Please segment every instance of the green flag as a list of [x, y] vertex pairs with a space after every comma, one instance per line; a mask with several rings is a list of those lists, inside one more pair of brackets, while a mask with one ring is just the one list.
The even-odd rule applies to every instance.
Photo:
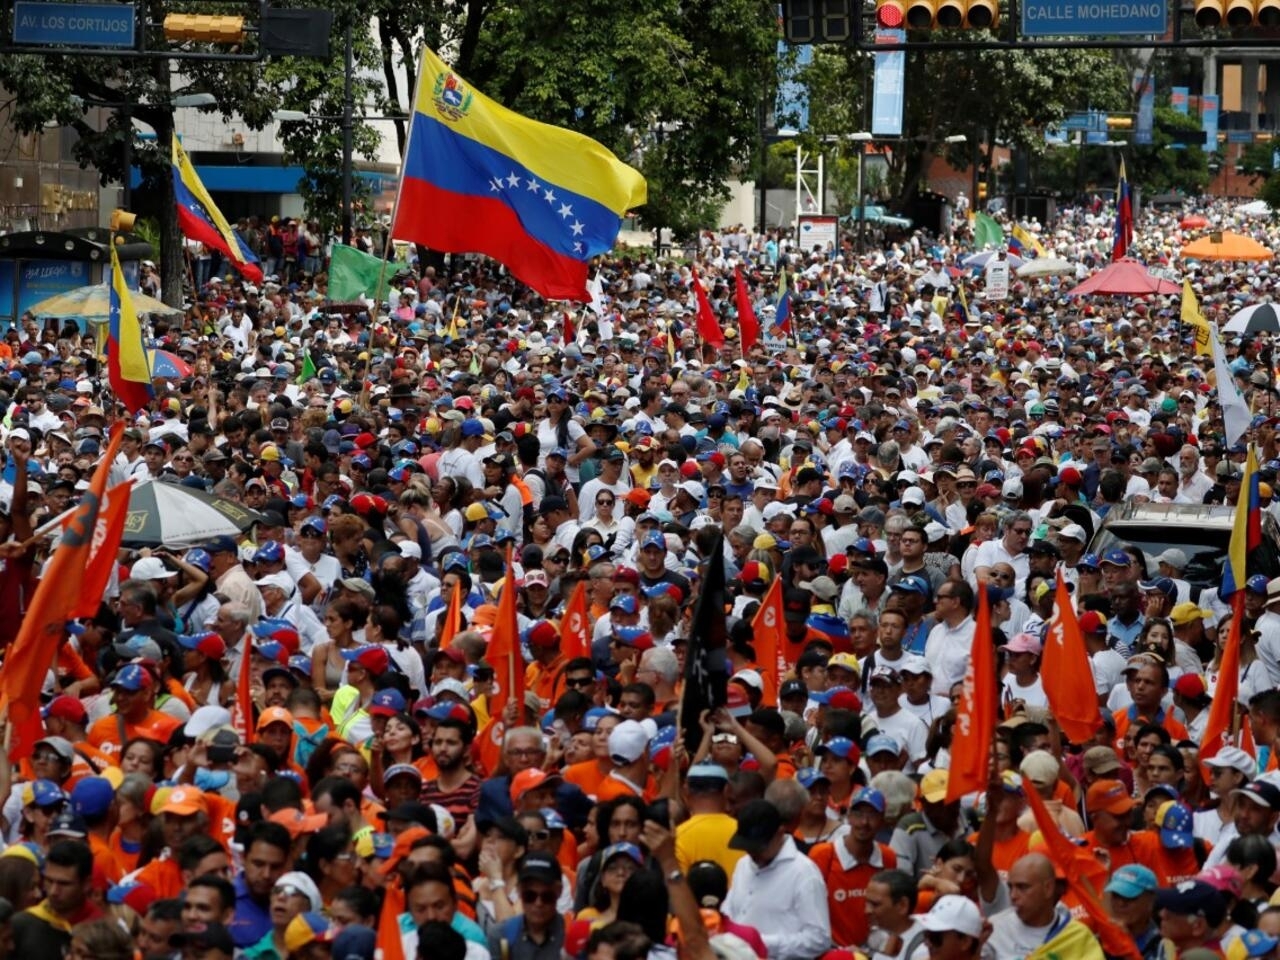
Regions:
[[975, 215], [974, 228], [974, 241], [975, 249], [980, 251], [989, 247], [995, 248], [1004, 245], [1004, 234], [999, 224], [987, 214], [979, 212]]
[[301, 369], [296, 381], [297, 385], [302, 385], [317, 375], [317, 369], [308, 350], [304, 350], [304, 357]]
[[[334, 244], [330, 260], [328, 293], [331, 300], [338, 302], [353, 300], [362, 296], [371, 296], [378, 301], [383, 301], [387, 297], [392, 269], [380, 258], [343, 244]], [[377, 295], [372, 293], [378, 287]]]

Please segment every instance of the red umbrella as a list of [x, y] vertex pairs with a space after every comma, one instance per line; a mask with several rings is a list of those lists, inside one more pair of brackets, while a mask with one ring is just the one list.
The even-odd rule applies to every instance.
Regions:
[[1202, 228], [1208, 225], [1207, 219], [1200, 215], [1188, 215], [1180, 220], [1179, 225], [1181, 229], [1197, 229]]
[[1123, 259], [1109, 265], [1068, 292], [1068, 296], [1105, 295], [1145, 296], [1154, 294], [1171, 295], [1181, 293], [1180, 287], [1151, 273], [1145, 265], [1133, 259]]

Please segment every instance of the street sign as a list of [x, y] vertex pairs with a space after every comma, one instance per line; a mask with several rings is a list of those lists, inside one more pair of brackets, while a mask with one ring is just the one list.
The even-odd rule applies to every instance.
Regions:
[[15, 0], [13, 21], [13, 42], [19, 44], [38, 46], [69, 46], [115, 48], [130, 48], [136, 46], [135, 9], [132, 4], [114, 3], [67, 3], [38, 0]]
[[1024, 37], [1062, 37], [1073, 36], [1100, 37], [1130, 35], [1163, 35], [1168, 29], [1167, 0], [1060, 0], [1025, 0], [1022, 6], [1021, 33]]

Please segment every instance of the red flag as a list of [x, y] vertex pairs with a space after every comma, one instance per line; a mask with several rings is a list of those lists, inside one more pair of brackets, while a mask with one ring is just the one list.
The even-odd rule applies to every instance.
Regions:
[[696, 324], [699, 337], [704, 343], [709, 344], [719, 349], [723, 348], [725, 342], [724, 333], [715, 317], [705, 291], [696, 270], [692, 270], [692, 286], [694, 290], [697, 303], [697, 313]]
[[1244, 606], [1245, 590], [1236, 590], [1231, 597], [1232, 615], [1228, 639], [1223, 651], [1217, 684], [1213, 694], [1209, 715], [1202, 738], [1199, 757], [1202, 764], [1213, 757], [1225, 746], [1233, 744], [1233, 722], [1239, 690], [1240, 630], [1245, 611]]
[[247, 633], [241, 640], [241, 654], [237, 679], [235, 698], [231, 706], [232, 719], [231, 724], [244, 744], [252, 744], [255, 729], [251, 685], [251, 663], [252, 653], [250, 637]]
[[991, 634], [989, 605], [985, 583], [978, 585], [978, 605], [971, 654], [963, 682], [962, 698], [957, 708], [946, 800], [951, 803], [972, 792], [985, 790], [987, 785], [992, 739], [994, 735], [999, 700], [996, 688], [996, 672]]
[[735, 265], [736, 293], [736, 301], [743, 356], [759, 341], [760, 332], [759, 323], [754, 313], [740, 265]]
[[69, 615], [74, 618], [91, 618], [96, 615], [116, 564], [127, 515], [132, 483], [124, 482], [107, 491], [105, 502], [99, 513], [91, 544], [91, 549], [77, 606]]
[[516, 580], [512, 563], [510, 550], [507, 551], [506, 572], [498, 604], [498, 608], [485, 659], [494, 667], [497, 692], [490, 695], [490, 716], [500, 717], [507, 703], [514, 699], [523, 708], [525, 666], [522, 659], [516, 604]]
[[763, 701], [766, 706], [776, 706], [778, 688], [789, 667], [785, 658], [784, 613], [781, 578], [774, 577], [752, 622], [752, 638], [756, 656], [766, 687]]
[[109, 472], [119, 449], [123, 428], [118, 424], [112, 430], [110, 440], [96, 469], [90, 484], [63, 531], [52, 557], [45, 567], [24, 619], [0, 669], [0, 712], [6, 713], [12, 734], [9, 746], [10, 759], [19, 760], [30, 757], [34, 744], [41, 737], [40, 692], [64, 634], [65, 624], [79, 603]]
[[1100, 716], [1091, 666], [1080, 626], [1061, 572], [1057, 576], [1055, 604], [1057, 610], [1048, 630], [1041, 671], [1042, 684], [1054, 716], [1063, 732], [1076, 744], [1087, 742], [1095, 735]]
[[460, 631], [461, 617], [461, 590], [460, 583], [455, 581], [451, 594], [448, 606], [444, 615], [444, 623], [441, 630], [439, 646], [441, 650], [447, 649], [452, 639]]
[[398, 880], [386, 883], [384, 900], [379, 918], [375, 946], [375, 955], [382, 960], [405, 960], [399, 921], [399, 916], [406, 911], [405, 894]]
[[575, 342], [576, 338], [576, 330], [572, 313], [566, 309], [564, 315], [563, 338], [563, 344], [571, 344]]
[[1046, 855], [1051, 859], [1066, 881], [1068, 888], [1077, 895], [1094, 927], [1101, 946], [1108, 957], [1125, 957], [1141, 960], [1141, 954], [1127, 931], [1112, 918], [1100, 900], [1098, 892], [1107, 882], [1107, 870], [1087, 848], [1077, 847], [1060, 830], [1035, 789], [1025, 789], [1026, 797], [1046, 846]]
[[586, 596], [586, 580], [579, 580], [566, 606], [560, 625], [561, 651], [567, 660], [590, 655], [590, 626]]

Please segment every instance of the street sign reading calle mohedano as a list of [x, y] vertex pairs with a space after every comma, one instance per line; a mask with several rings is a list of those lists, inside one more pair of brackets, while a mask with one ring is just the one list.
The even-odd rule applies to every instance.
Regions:
[[1167, 0], [1024, 0], [1021, 12], [1021, 36], [1026, 37], [1059, 37], [1082, 36], [1092, 37], [1130, 35], [1163, 35], [1168, 29]]

